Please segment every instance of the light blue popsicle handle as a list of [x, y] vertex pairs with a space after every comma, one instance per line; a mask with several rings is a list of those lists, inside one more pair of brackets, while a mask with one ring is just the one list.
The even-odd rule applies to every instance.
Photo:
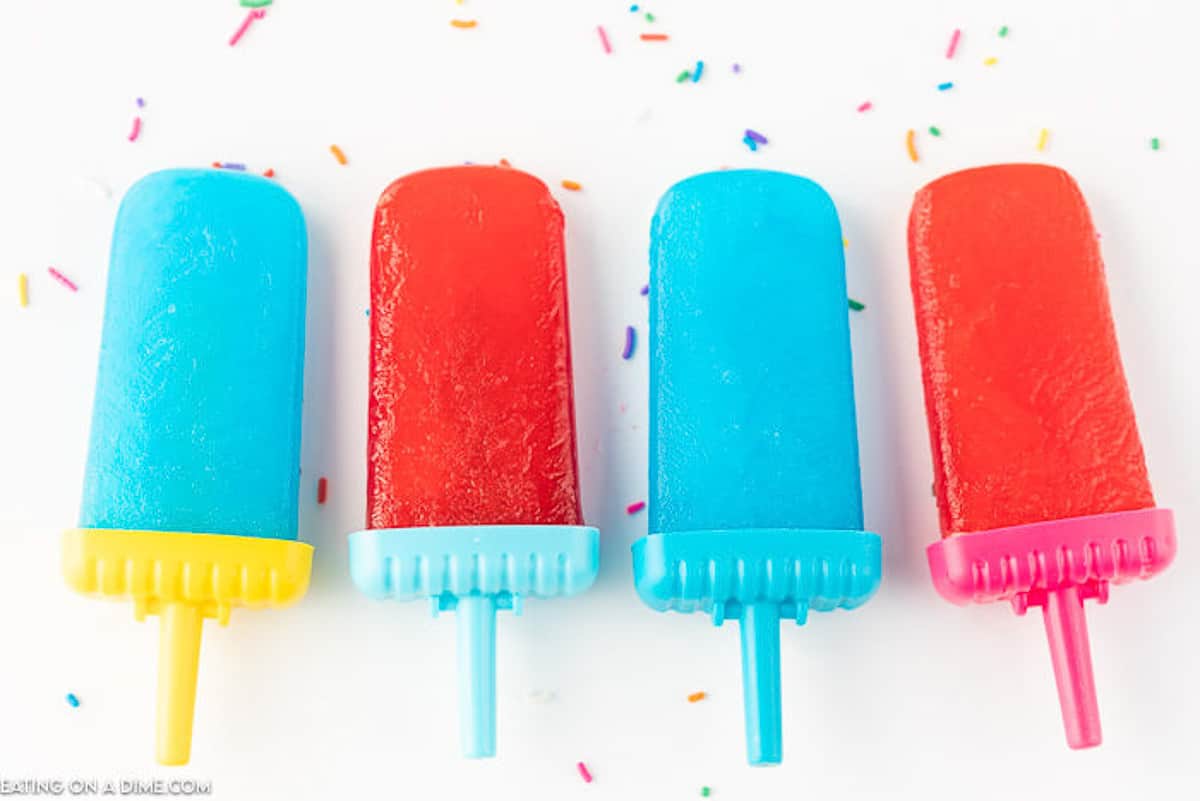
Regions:
[[460, 735], [464, 756], [471, 758], [494, 757], [496, 748], [495, 652], [496, 629], [495, 622], [496, 605], [494, 597], [487, 595], [470, 595], [459, 599], [456, 607], [458, 648]]
[[755, 765], [780, 764], [782, 756], [782, 743], [779, 614], [778, 604], [769, 602], [746, 605], [740, 623], [744, 692], [744, 707], [748, 761]]

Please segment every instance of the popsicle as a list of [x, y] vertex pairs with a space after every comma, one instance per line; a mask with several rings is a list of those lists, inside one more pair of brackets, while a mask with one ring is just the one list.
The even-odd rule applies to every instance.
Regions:
[[508, 608], [519, 614], [524, 598], [578, 594], [593, 582], [598, 569], [599, 532], [582, 524], [576, 451], [562, 214], [543, 183], [512, 168], [475, 166], [426, 170], [398, 179], [382, 195], [376, 209], [371, 264], [371, 334], [366, 529], [350, 535], [351, 573], [358, 588], [374, 598], [430, 599], [432, 611], [457, 611], [462, 750], [470, 758], [495, 754], [495, 611]]
[[266, 178], [212, 170], [175, 169], [150, 174], [131, 187], [120, 206], [113, 237], [92, 424], [79, 525], [63, 535], [63, 568], [68, 584], [81, 593], [134, 601], [135, 616], [160, 615], [157, 757], [162, 764], [184, 765], [189, 759], [202, 623], [213, 616], [225, 625], [233, 607], [281, 606], [302, 597], [308, 582], [313, 548], [297, 541], [300, 417], [305, 324], [306, 232], [300, 209], [288, 193]]
[[836, 209], [825, 191], [810, 180], [782, 173], [744, 169], [692, 176], [671, 188], [660, 201], [651, 228], [649, 534], [632, 546], [638, 594], [652, 609], [710, 613], [716, 626], [728, 618], [740, 620], [748, 759], [753, 764], [777, 764], [782, 758], [779, 621], [790, 618], [803, 625], [809, 611], [859, 607], [877, 588], [880, 578], [880, 537], [864, 532], [842, 239]]
[[1096, 233], [1081, 192], [1067, 172], [1049, 166], [1016, 164], [971, 169], [942, 177], [916, 193], [909, 226], [910, 266], [942, 537], [927, 552], [935, 586], [946, 599], [961, 604], [1009, 600], [1019, 615], [1030, 606], [1041, 606], [1069, 746], [1080, 749], [1101, 743], [1101, 731], [1084, 610], [1084, 599], [1108, 600], [1109, 585], [1150, 577], [1170, 564], [1176, 549], [1172, 512], [1155, 506], [1117, 344]]

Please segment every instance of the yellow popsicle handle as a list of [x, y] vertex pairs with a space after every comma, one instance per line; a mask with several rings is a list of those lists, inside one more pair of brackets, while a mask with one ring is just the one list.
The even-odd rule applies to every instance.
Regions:
[[156, 748], [157, 761], [164, 765], [183, 765], [189, 761], [203, 620], [203, 612], [198, 606], [186, 603], [167, 603], [160, 612], [160, 638], [158, 682]]

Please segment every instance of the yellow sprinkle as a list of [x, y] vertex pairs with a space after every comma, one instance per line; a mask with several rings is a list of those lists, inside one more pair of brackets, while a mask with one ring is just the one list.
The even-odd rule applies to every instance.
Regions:
[[582, 185], [577, 182], [569, 180], [563, 180], [560, 185], [565, 189], [572, 191], [578, 191], [582, 189]]
[[842, 239], [842, 243], [844, 248], [848, 248], [849, 242], [848, 244], [848, 240], [844, 237]]
[[998, 58], [994, 57], [989, 57], [983, 62], [985, 66], [992, 66], [998, 63]]
[[909, 129], [906, 134], [906, 146], [910, 160], [915, 163], [919, 160], [918, 154], [915, 145], [915, 130]]
[[330, 146], [330, 151], [333, 155], [340, 165], [346, 165], [348, 161], [346, 156], [339, 146], [335, 144]]
[[465, 20], [453, 19], [450, 23], [454, 28], [467, 29], [476, 27], [478, 24], [476, 20]]
[[1037, 145], [1037, 149], [1040, 151], [1044, 151], [1049, 137], [1049, 129], [1041, 129]]
[[19, 302], [21, 307], [28, 307], [28, 278], [27, 274], [21, 273], [18, 278], [18, 288]]

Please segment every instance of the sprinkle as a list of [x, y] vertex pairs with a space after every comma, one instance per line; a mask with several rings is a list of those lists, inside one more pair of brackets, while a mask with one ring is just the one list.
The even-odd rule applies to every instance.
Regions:
[[704, 68], [704, 61], [697, 61], [695, 70], [691, 77], [691, 81], [694, 83], [699, 81], [703, 72]]
[[677, 75], [676, 80], [675, 78], [676, 83], [682, 83], [686, 81], [691, 77], [691, 73], [685, 69]]
[[745, 137], [750, 139], [759, 144], [767, 144], [768, 140], [765, 136], [758, 132], [751, 129], [745, 129]]
[[584, 763], [581, 761], [577, 763], [577, 769], [580, 775], [586, 783], [592, 783], [593, 777]]
[[272, 168], [268, 168], [263, 174], [264, 177], [271, 178], [275, 178], [275, 172]]
[[701, 701], [707, 697], [707, 693], [702, 691], [698, 691], [688, 695], [687, 699], [689, 703], [695, 703]]
[[842, 241], [843, 249], [848, 248], [849, 244], [848, 239], [844, 237], [843, 236]]
[[144, 98], [138, 97], [135, 102], [139, 108], [144, 108], [145, 104]]
[[999, 29], [998, 34], [999, 37], [1007, 37], [1009, 30], [1008, 26], [1004, 25]]
[[954, 86], [953, 82], [944, 82], [937, 85], [937, 89], [940, 91], [946, 91], [950, 89]]
[[511, 168], [512, 164], [505, 158], [499, 158], [499, 166], [507, 168]]
[[742, 73], [742, 67], [740, 63], [734, 63], [731, 68], [733, 73], [738, 74]]
[[848, 301], [850, 309], [854, 311], [861, 311], [865, 309], [865, 305], [851, 298]]
[[565, 189], [571, 191], [579, 191], [583, 188], [581, 184], [572, 180], [561, 180], [561, 186]]
[[625, 335], [625, 343], [622, 352], [622, 359], [627, 360], [631, 359], [634, 353], [636, 342], [636, 330], [631, 326], [626, 326]]
[[1049, 133], [1048, 129], [1041, 129], [1037, 143], [1037, 150], [1044, 151], [1048, 141]]
[[634, 515], [646, 508], [646, 501], [637, 501], [626, 506], [626, 513], [629, 515]]
[[648, 296], [650, 288], [648, 284], [644, 284], [640, 290], [640, 296]]
[[255, 8], [269, 6], [272, 2], [272, 0], [240, 0], [240, 5], [244, 7]]
[[639, 38], [643, 41], [667, 41], [670, 37], [666, 34], [658, 33], [642, 33]]
[[328, 485], [326, 476], [318, 479], [317, 488], [317, 503], [321, 505], [325, 504], [327, 499], [327, 493]]
[[461, 29], [468, 29], [475, 28], [479, 23], [475, 20], [465, 20], [453, 19], [450, 24], [454, 27]]
[[80, 702], [77, 696], [73, 693], [68, 693], [66, 696], [66, 700], [69, 705], [74, 708], [78, 708], [80, 706]]
[[134, 118], [131, 131], [128, 136], [128, 140], [131, 142], [136, 142], [140, 134], [142, 122], [140, 115]]
[[261, 8], [252, 9], [229, 40], [229, 46], [234, 47], [244, 35], [254, 20], [264, 18], [266, 11]]
[[329, 149], [332, 154], [340, 165], [346, 165], [348, 161], [346, 156], [342, 150], [337, 144], [332, 144]]
[[983, 63], [986, 66], [993, 66], [998, 63], [998, 58], [994, 57], [990, 57], [985, 59]]
[[608, 36], [603, 26], [597, 26], [597, 32], [605, 53], [610, 55], [612, 52], [612, 47]]
[[1151, 149], [1156, 151], [1160, 149], [1160, 142], [1159, 138], [1155, 137], [1150, 140]]
[[706, 786], [702, 786], [700, 793], [701, 797], [709, 797], [711, 793], [710, 787]]
[[635, 13], [639, 10], [639, 6], [636, 4], [630, 6], [629, 10], [631, 13]]
[[865, 101], [858, 106], [856, 110], [861, 113], [870, 110], [873, 106], [872, 101]]
[[48, 272], [53, 278], [73, 292], [78, 292], [78, 287], [75, 283], [53, 267], [49, 267]]
[[655, 16], [649, 12], [645, 12], [645, 20], [650, 23], [656, 22]]
[[247, 167], [244, 163], [223, 162], [219, 164], [220, 167], [225, 169], [237, 171], [246, 171]]
[[915, 145], [915, 132], [913, 129], [909, 129], [906, 134], [906, 147], [910, 160], [915, 163], [918, 162], [918, 154]]
[[751, 138], [748, 135], [743, 137], [743, 142], [752, 152], [757, 151], [758, 147], [757, 143]]
[[19, 305], [23, 308], [28, 306], [28, 277], [24, 272], [18, 275], [18, 291]]
[[952, 34], [946, 53], [946, 58], [951, 59], [953, 58], [957, 49], [961, 35], [961, 29], [955, 29]]
[[935, 126], [929, 126], [928, 131], [932, 136], [939, 137], [942, 135], [940, 129]]

